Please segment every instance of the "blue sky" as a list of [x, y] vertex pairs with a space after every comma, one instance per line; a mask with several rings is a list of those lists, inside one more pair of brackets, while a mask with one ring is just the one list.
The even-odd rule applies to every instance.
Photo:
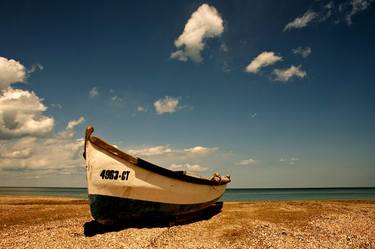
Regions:
[[95, 134], [139, 156], [168, 168], [193, 170], [202, 175], [209, 175], [216, 171], [231, 175], [233, 180], [231, 187], [275, 187], [374, 186], [375, 172], [375, 112], [375, 89], [373, 77], [373, 59], [375, 55], [374, 2], [369, 0], [323, 1], [140, 1], [136, 2], [126, 1], [62, 1], [53, 3], [49, 1], [4, 1], [0, 3], [1, 14], [0, 65], [0, 185], [23, 186], [85, 186], [84, 162], [81, 156], [83, 132], [86, 125], [91, 124], [96, 128]]

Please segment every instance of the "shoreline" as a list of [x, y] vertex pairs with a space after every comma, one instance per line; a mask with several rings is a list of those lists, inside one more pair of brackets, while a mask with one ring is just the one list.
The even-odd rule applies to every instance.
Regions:
[[164, 227], [118, 227], [89, 236], [85, 236], [85, 228], [93, 223], [87, 200], [79, 198], [48, 196], [24, 196], [0, 195], [0, 248], [90, 248], [94, 247], [119, 248], [248, 248], [316, 248], [321, 247], [328, 248], [375, 248], [375, 200], [333, 200], [273, 201], [225, 202], [221, 212], [208, 219], [204, 219], [188, 224]]
[[[227, 188], [224, 194], [219, 201], [228, 202], [267, 201], [284, 201], [291, 200], [291, 201], [304, 200], [375, 200], [375, 188], [369, 187], [348, 187], [344, 188], [340, 187], [341, 188], [232, 188]], [[29, 196], [48, 196], [67, 197], [88, 199], [87, 188], [55, 187], [0, 187], [0, 195]]]
[[[219, 199], [218, 202], [229, 203], [247, 203], [270, 202], [317, 202], [315, 201], [322, 202], [374, 202], [375, 204], [375, 198], [356, 198], [358, 199], [352, 198], [341, 198], [334, 199], [336, 198], [310, 199], [291, 199], [287, 198], [289, 199], [256, 199], [240, 201], [233, 201], [223, 200]], [[3, 198], [13, 198], [11, 197], [20, 198], [26, 198], [44, 199], [42, 198], [49, 199], [47, 198], [56, 199], [67, 200], [71, 199], [72, 200], [81, 200], [88, 201], [88, 197], [67, 196], [57, 195], [51, 195], [29, 194], [31, 195], [23, 194], [0, 194], [0, 199]]]

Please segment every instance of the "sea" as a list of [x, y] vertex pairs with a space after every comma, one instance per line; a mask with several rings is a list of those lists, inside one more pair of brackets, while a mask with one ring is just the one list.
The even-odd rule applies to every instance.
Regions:
[[[267, 201], [290, 200], [375, 200], [375, 188], [231, 188], [226, 190], [224, 194], [220, 200], [227, 202]], [[20, 195], [25, 196], [25, 195], [70, 197], [88, 199], [87, 188], [75, 188], [53, 187], [0, 187], [0, 195]]]

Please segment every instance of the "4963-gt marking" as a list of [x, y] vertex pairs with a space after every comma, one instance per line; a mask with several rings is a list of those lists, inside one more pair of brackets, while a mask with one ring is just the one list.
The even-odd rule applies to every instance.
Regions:
[[105, 170], [105, 169], [100, 173], [100, 177], [103, 179], [110, 180], [128, 180], [128, 179], [130, 172], [131, 171], [122, 171], [121, 175], [120, 172], [117, 170]]

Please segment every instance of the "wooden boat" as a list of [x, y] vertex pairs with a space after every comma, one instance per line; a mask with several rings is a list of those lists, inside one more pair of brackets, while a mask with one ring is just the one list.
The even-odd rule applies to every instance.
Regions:
[[83, 155], [86, 160], [88, 191], [90, 207], [93, 218], [101, 224], [111, 224], [121, 222], [125, 220], [171, 218], [201, 212], [216, 202], [223, 194], [227, 185], [230, 181], [230, 177], [217, 174], [210, 178], [204, 178], [190, 175], [186, 172], [169, 170], [128, 154], [111, 145], [99, 138], [92, 135], [94, 128], [90, 126], [86, 129], [84, 153]]

